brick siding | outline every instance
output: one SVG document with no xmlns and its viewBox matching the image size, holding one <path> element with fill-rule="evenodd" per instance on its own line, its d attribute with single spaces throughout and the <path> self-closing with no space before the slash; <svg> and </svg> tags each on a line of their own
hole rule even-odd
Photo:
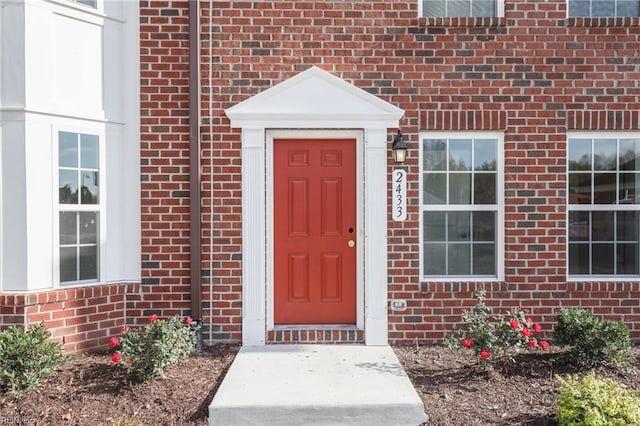
<svg viewBox="0 0 640 426">
<path fill-rule="evenodd" d="M 51 333 L 53 340 L 61 344 L 67 352 L 79 352 L 91 349 L 107 349 L 109 337 L 118 334 L 123 324 L 136 324 L 137 312 L 133 311 L 128 315 L 126 307 L 131 299 L 135 300 L 141 289 L 137 284 L 111 284 L 88 287 L 63 289 L 24 294 L 0 294 L 0 315 L 2 320 L 1 327 L 16 326 L 24 327 L 33 324 L 43 323 Z"/>
<path fill-rule="evenodd" d="M 390 340 L 395 343 L 437 343 L 472 302 L 471 293 L 480 285 L 487 288 L 491 306 L 500 310 L 519 305 L 527 309 L 549 329 L 555 312 L 562 306 L 586 306 L 603 317 L 626 320 L 635 338 L 640 338 L 640 292 L 637 282 L 566 282 L 566 218 L 566 130 L 639 130 L 640 101 L 640 23 L 638 18 L 612 19 L 566 19 L 566 0 L 505 0 L 504 18 L 433 19 L 417 18 L 417 1 L 244 1 L 200 1 L 202 9 L 203 153 L 203 310 L 213 340 L 241 340 L 241 179 L 240 130 L 231 128 L 223 110 L 315 65 L 407 111 L 400 123 L 409 145 L 408 176 L 409 213 L 406 223 L 389 222 L 389 299 L 408 299 L 408 310 L 389 313 Z M 166 315 L 189 313 L 188 56 L 188 1 L 141 1 L 141 130 L 143 273 L 144 298 L 130 305 L 142 313 L 150 308 Z M 419 282 L 419 132 L 427 130 L 494 130 L 504 132 L 505 176 L 505 279 L 501 282 Z M 389 176 L 393 164 L 389 154 Z M 275 332 L 268 339 L 278 341 Z"/>
</svg>

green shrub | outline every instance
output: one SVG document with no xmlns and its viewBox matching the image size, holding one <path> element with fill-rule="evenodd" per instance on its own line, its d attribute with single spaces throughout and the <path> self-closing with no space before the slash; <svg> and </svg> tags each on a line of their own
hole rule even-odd
<svg viewBox="0 0 640 426">
<path fill-rule="evenodd" d="M 532 322 L 521 309 L 513 308 L 504 315 L 490 315 L 490 309 L 485 305 L 486 295 L 485 289 L 478 289 L 473 295 L 477 305 L 472 309 L 464 311 L 462 316 L 463 326 L 455 327 L 450 335 L 445 338 L 445 344 L 452 349 L 458 349 L 464 347 L 473 351 L 479 362 L 493 364 L 506 364 L 514 362 L 514 357 L 522 348 L 547 350 L 549 346 L 546 341 L 538 341 L 533 335 L 543 329 L 540 324 Z"/>
<path fill-rule="evenodd" d="M 568 351 L 562 356 L 561 360 L 584 368 L 598 367 L 612 363 L 623 364 L 629 359 L 631 343 L 627 326 L 621 321 L 601 320 L 593 316 L 591 312 L 584 309 L 565 309 L 555 316 L 557 323 L 554 328 L 554 339 L 557 344 L 563 346 L 569 346 Z"/>
<path fill-rule="evenodd" d="M 11 327 L 0 333 L 0 387 L 11 392 L 18 392 L 32 387 L 53 372 L 56 366 L 69 358 L 64 354 L 61 344 L 49 341 L 50 333 L 43 325 L 39 324 L 31 327 L 27 330 L 17 327 Z"/>
<path fill-rule="evenodd" d="M 569 376 L 566 380 L 558 378 L 562 385 L 558 402 L 556 417 L 559 426 L 636 426 L 640 424 L 640 401 L 638 392 L 621 388 L 616 382 L 610 379 L 599 379 L 592 374 L 586 376 L 581 380 L 576 376 Z"/>
<path fill-rule="evenodd" d="M 112 354 L 112 361 L 117 365 L 123 368 L 129 373 L 133 373 L 139 381 L 146 381 L 155 376 L 164 376 L 164 371 L 166 367 L 188 357 L 194 348 L 196 339 L 195 331 L 191 328 L 191 317 L 183 321 L 176 317 L 166 320 L 159 320 L 156 314 L 149 316 L 150 323 L 141 330 L 130 329 L 127 325 L 122 328 L 123 334 L 121 338 L 112 337 L 109 342 L 110 347 L 118 350 Z"/>
</svg>

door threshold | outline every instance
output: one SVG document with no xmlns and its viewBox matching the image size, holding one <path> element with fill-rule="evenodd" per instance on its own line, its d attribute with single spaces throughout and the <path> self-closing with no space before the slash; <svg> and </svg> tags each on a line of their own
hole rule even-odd
<svg viewBox="0 0 640 426">
<path fill-rule="evenodd" d="M 296 330 L 301 331 L 307 330 L 330 331 L 341 331 L 343 330 L 348 331 L 359 330 L 355 324 L 297 324 L 291 325 L 287 324 L 285 325 L 275 325 L 273 329 L 275 331 L 292 331 Z"/>
</svg>

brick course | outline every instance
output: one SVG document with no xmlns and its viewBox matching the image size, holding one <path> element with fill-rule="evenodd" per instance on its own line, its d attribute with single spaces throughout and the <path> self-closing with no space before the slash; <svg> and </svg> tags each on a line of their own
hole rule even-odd
<svg viewBox="0 0 640 426">
<path fill-rule="evenodd" d="M 284 1 L 201 1 L 202 15 L 203 204 L 203 309 L 213 340 L 241 340 L 241 166 L 239 129 L 231 129 L 223 110 L 315 65 L 407 111 L 400 123 L 410 148 L 408 163 L 409 214 L 406 223 L 389 222 L 389 298 L 408 299 L 408 310 L 389 313 L 390 340 L 395 343 L 440 342 L 445 331 L 459 320 L 461 310 L 472 305 L 471 295 L 478 286 L 487 287 L 491 306 L 500 310 L 519 305 L 528 309 L 549 328 L 555 312 L 563 306 L 586 306 L 603 317 L 626 320 L 635 338 L 640 338 L 639 282 L 566 282 L 566 134 L 568 130 L 639 130 L 640 101 L 640 20 L 636 18 L 566 18 L 566 1 L 505 0 L 504 18 L 418 18 L 416 1 Z M 188 109 L 188 1 L 141 1 L 141 129 L 143 256 L 143 298 L 129 303 L 142 314 L 150 309 L 185 315 L 189 310 Z M 427 130 L 492 130 L 504 132 L 505 176 L 505 280 L 501 282 L 419 282 L 419 132 Z M 394 164 L 389 156 L 389 175 Z M 275 332 L 268 339 L 278 341 Z"/>
</svg>

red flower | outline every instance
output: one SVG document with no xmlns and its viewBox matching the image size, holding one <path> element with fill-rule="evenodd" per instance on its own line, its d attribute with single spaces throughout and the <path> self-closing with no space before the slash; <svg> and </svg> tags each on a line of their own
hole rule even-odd
<svg viewBox="0 0 640 426">
<path fill-rule="evenodd" d="M 112 362 L 117 364 L 118 363 L 122 360 L 122 357 L 120 353 L 118 352 L 116 352 L 112 354 Z"/>
<path fill-rule="evenodd" d="M 526 320 L 527 324 L 531 324 L 532 323 L 532 319 L 529 317 L 527 317 Z"/>
<path fill-rule="evenodd" d="M 546 351 L 547 350 L 549 349 L 549 343 L 546 341 L 541 341 L 540 344 L 541 349 Z"/>
<path fill-rule="evenodd" d="M 118 346 L 119 344 L 119 339 L 116 337 L 111 337 L 109 340 L 109 346 L 112 348 L 114 348 Z"/>
<path fill-rule="evenodd" d="M 158 315 L 154 313 L 155 314 L 152 314 L 148 317 L 149 321 L 149 322 L 153 322 L 157 320 L 158 320 Z"/>
<path fill-rule="evenodd" d="M 464 339 L 463 344 L 463 345 L 465 348 L 469 348 L 473 347 L 474 343 L 471 339 Z"/>
<path fill-rule="evenodd" d="M 125 333 L 130 330 L 130 327 L 128 325 L 124 324 L 121 328 L 121 332 L 124 333 Z"/>
<path fill-rule="evenodd" d="M 481 359 L 485 360 L 489 359 L 491 355 L 489 351 L 485 349 L 483 349 L 480 353 L 480 355 Z"/>
<path fill-rule="evenodd" d="M 542 330 L 542 326 L 538 323 L 535 323 L 533 326 L 534 331 L 536 332 L 540 332 Z"/>
<path fill-rule="evenodd" d="M 529 337 L 531 335 L 531 331 L 528 327 L 524 327 L 521 332 L 524 337 Z"/>
<path fill-rule="evenodd" d="M 529 341 L 528 344 L 531 349 L 534 349 L 536 346 L 536 341 L 532 339 L 532 340 Z"/>
<path fill-rule="evenodd" d="M 133 361 L 132 359 L 128 359 L 124 362 L 128 365 L 130 365 L 134 362 Z"/>
<path fill-rule="evenodd" d="M 519 329 L 520 325 L 518 321 L 514 319 L 510 323 L 511 328 L 515 330 L 515 329 Z"/>
<path fill-rule="evenodd" d="M 189 316 L 190 317 L 186 317 L 185 322 L 188 326 L 189 325 L 193 322 L 193 319 Z"/>
</svg>

